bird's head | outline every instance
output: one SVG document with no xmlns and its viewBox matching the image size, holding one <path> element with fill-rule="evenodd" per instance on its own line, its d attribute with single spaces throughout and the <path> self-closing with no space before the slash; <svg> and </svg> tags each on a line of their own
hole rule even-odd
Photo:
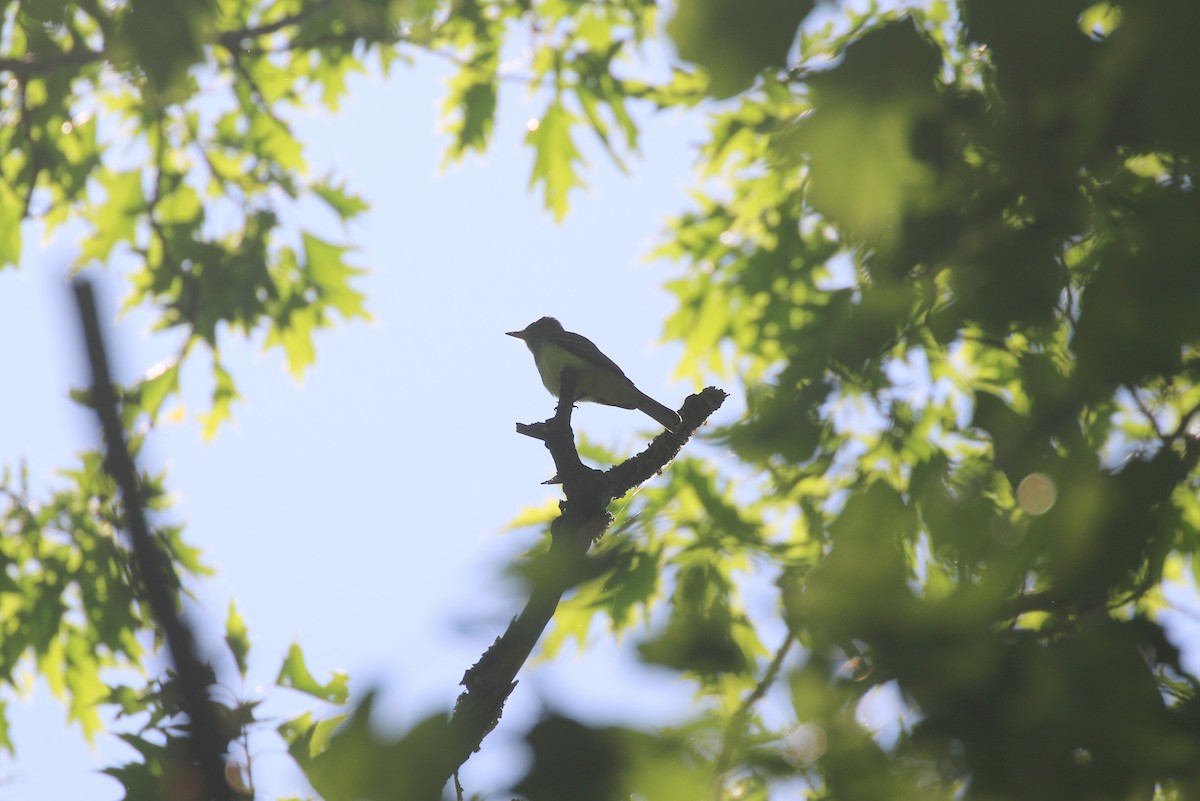
<svg viewBox="0 0 1200 801">
<path fill-rule="evenodd" d="M 505 332 L 510 336 L 523 340 L 532 348 L 549 337 L 563 332 L 563 327 L 557 319 L 548 316 L 541 318 L 525 327 L 522 331 Z"/>
</svg>

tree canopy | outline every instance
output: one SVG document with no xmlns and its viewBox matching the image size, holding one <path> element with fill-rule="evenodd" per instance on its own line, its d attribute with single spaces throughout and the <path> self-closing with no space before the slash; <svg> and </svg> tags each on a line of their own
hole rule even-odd
<svg viewBox="0 0 1200 801">
<path fill-rule="evenodd" d="M 316 330 L 367 315 L 345 247 L 290 225 L 289 204 L 312 196 L 344 219 L 365 213 L 368 204 L 335 178 L 311 179 L 287 114 L 316 104 L 335 112 L 352 70 L 398 69 L 417 52 L 442 53 L 458 66 L 444 103 L 453 160 L 491 144 L 505 48 L 528 46 L 530 71 L 520 79 L 544 104 L 525 141 L 534 154 L 530 183 L 557 218 L 582 190 L 580 138 L 594 138 L 622 169 L 637 171 L 638 128 L 630 107 L 702 107 L 710 120 L 693 205 L 670 218 L 658 252 L 688 268 L 669 288 L 677 303 L 663 330 L 683 346 L 680 374 L 742 394 L 746 416 L 706 435 L 720 450 L 663 454 L 665 471 L 629 501 L 602 507 L 608 531 L 556 581 L 565 592 L 540 651 L 655 625 L 630 654 L 692 682 L 698 702 L 686 723 L 645 730 L 547 716 L 526 733 L 533 762 L 511 792 L 529 800 L 847 798 L 1173 799 L 1193 796 L 1200 785 L 1200 701 L 1181 637 L 1164 624 L 1168 587 L 1193 588 L 1200 537 L 1200 314 L 1200 210 L 1193 175 L 1200 152 L 1200 67 L 1192 40 L 1200 12 L 1194 1 L 936 0 L 899 8 L 791 0 L 682 0 L 667 12 L 649 0 L 273 0 L 7 3 L 0 40 L 4 116 L 0 129 L 0 266 L 18 265 L 27 226 L 84 232 L 79 272 L 132 254 L 128 304 L 147 308 L 183 342 L 176 359 L 119 392 L 125 426 L 154 422 L 196 350 L 213 356 L 206 435 L 215 436 L 238 398 L 237 378 L 222 366 L 218 331 L 265 336 L 298 375 L 314 364 Z M 158 638 L 120 538 L 125 508 L 99 452 L 84 453 L 51 497 L 33 498 L 22 474 L 3 477 L 0 683 L 32 665 L 90 735 L 100 731 L 99 704 L 147 723 L 122 735 L 143 759 L 109 769 L 133 800 L 173 792 L 185 736 L 174 674 L 150 675 L 140 687 L 115 683 L 112 669 L 145 665 Z M 457 741 L 450 709 L 391 739 L 370 728 L 371 697 L 350 699 L 344 676 L 312 677 L 297 646 L 280 669 L 278 683 L 348 708 L 332 720 L 305 715 L 279 727 L 292 755 L 324 799 L 436 798 Z M 906 722 L 886 738 L 855 715 L 874 687 L 893 691 Z M 153 532 L 187 583 L 203 570 L 181 527 Z M 746 607 L 749 574 L 771 575 L 777 603 L 766 618 Z M 525 568 L 538 587 L 558 510 L 529 510 L 520 521 L 546 529 L 546 546 Z M 252 635 L 231 607 L 226 642 L 243 676 Z M 255 727 L 255 706 L 220 706 L 231 735 Z M 640 56 L 665 42 L 679 55 L 669 74 L 655 74 Z M 165 507 L 168 475 L 143 475 L 142 501 Z M 0 719 L 0 748 L 15 746 Z"/>
</svg>

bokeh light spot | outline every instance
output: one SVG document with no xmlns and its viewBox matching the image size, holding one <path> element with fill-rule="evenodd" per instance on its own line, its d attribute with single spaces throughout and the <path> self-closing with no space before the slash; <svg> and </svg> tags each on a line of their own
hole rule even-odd
<svg viewBox="0 0 1200 801">
<path fill-rule="evenodd" d="M 1054 481 L 1048 476 L 1042 473 L 1031 473 L 1022 480 L 1017 487 L 1016 496 L 1017 502 L 1026 513 L 1033 515 L 1040 515 L 1049 511 L 1053 506 L 1057 498 L 1057 489 Z"/>
<path fill-rule="evenodd" d="M 811 764 L 817 760 L 824 754 L 827 744 L 827 735 L 819 725 L 809 723 L 798 726 L 786 738 L 783 745 L 784 757 L 790 762 L 797 765 L 806 765 Z"/>
</svg>

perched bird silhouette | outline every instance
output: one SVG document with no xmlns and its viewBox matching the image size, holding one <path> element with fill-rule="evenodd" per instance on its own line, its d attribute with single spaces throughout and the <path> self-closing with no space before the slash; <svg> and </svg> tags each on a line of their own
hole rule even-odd
<svg viewBox="0 0 1200 801">
<path fill-rule="evenodd" d="M 682 421 L 677 413 L 639 390 L 620 368 L 591 341 L 582 335 L 564 330 L 558 320 L 552 317 L 543 317 L 521 330 L 506 334 L 523 340 L 531 352 L 543 383 L 552 395 L 559 398 L 562 370 L 569 366 L 576 375 L 575 401 L 587 401 L 627 409 L 639 409 L 673 433 Z"/>
</svg>

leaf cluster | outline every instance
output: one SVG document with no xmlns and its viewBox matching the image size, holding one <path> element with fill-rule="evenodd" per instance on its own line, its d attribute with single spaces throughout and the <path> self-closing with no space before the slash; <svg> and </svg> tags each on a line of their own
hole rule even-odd
<svg viewBox="0 0 1200 801">
<path fill-rule="evenodd" d="M 3 501 L 0 544 L 0 606 L 3 610 L 3 644 L 0 648 L 0 679 L 8 686 L 22 688 L 21 670 L 33 666 L 54 695 L 65 703 L 69 717 L 90 741 L 102 728 L 98 705 L 109 693 L 101 672 L 139 666 L 157 635 L 147 610 L 131 589 L 133 565 L 118 536 L 122 510 L 99 452 L 86 452 L 76 467 L 62 472 L 67 483 L 44 501 L 31 500 L 26 469 L 15 477 L 7 470 L 0 485 Z M 180 569 L 191 576 L 207 572 L 196 552 L 182 541 L 180 526 L 159 526 L 152 534 Z M 169 505 L 160 476 L 142 475 L 147 507 L 162 510 Z M 11 753 L 14 749 L 5 719 L 0 721 L 0 744 Z"/>
<path fill-rule="evenodd" d="M 1164 587 L 1195 567 L 1197 474 L 1195 350 L 1199 333 L 1192 313 L 1197 125 L 1191 114 L 1164 115 L 1158 103 L 1190 97 L 1196 72 L 1173 28 L 1196 14 L 1189 4 L 1039 3 L 929 3 L 905 15 L 877 10 L 821 27 L 803 25 L 784 65 L 769 49 L 746 76 L 706 62 L 738 91 L 714 117 L 700 167 L 714 180 L 691 211 L 675 219 L 659 252 L 694 268 L 671 286 L 679 302 L 667 330 L 687 348 L 680 372 L 700 381 L 713 373 L 742 379 L 749 414 L 722 434 L 753 486 L 742 491 L 776 541 L 814 549 L 801 565 L 775 561 L 780 613 L 804 656 L 789 664 L 795 715 L 782 724 L 755 718 L 741 743 L 772 736 L 784 753 L 788 731 L 820 731 L 823 752 L 801 769 L 812 797 L 1126 798 L 1185 792 L 1196 784 L 1196 679 L 1184 667 L 1165 621 Z M 885 737 L 855 725 L 872 689 L 897 695 L 893 708 L 905 720 Z M 780 779 L 743 764 L 764 794 Z M 664 524 L 686 532 L 688 522 L 668 510 Z M 731 797 L 745 797 L 736 773 L 725 786 Z M 689 13 L 719 13 L 719 3 L 696 3 Z"/>
</svg>

